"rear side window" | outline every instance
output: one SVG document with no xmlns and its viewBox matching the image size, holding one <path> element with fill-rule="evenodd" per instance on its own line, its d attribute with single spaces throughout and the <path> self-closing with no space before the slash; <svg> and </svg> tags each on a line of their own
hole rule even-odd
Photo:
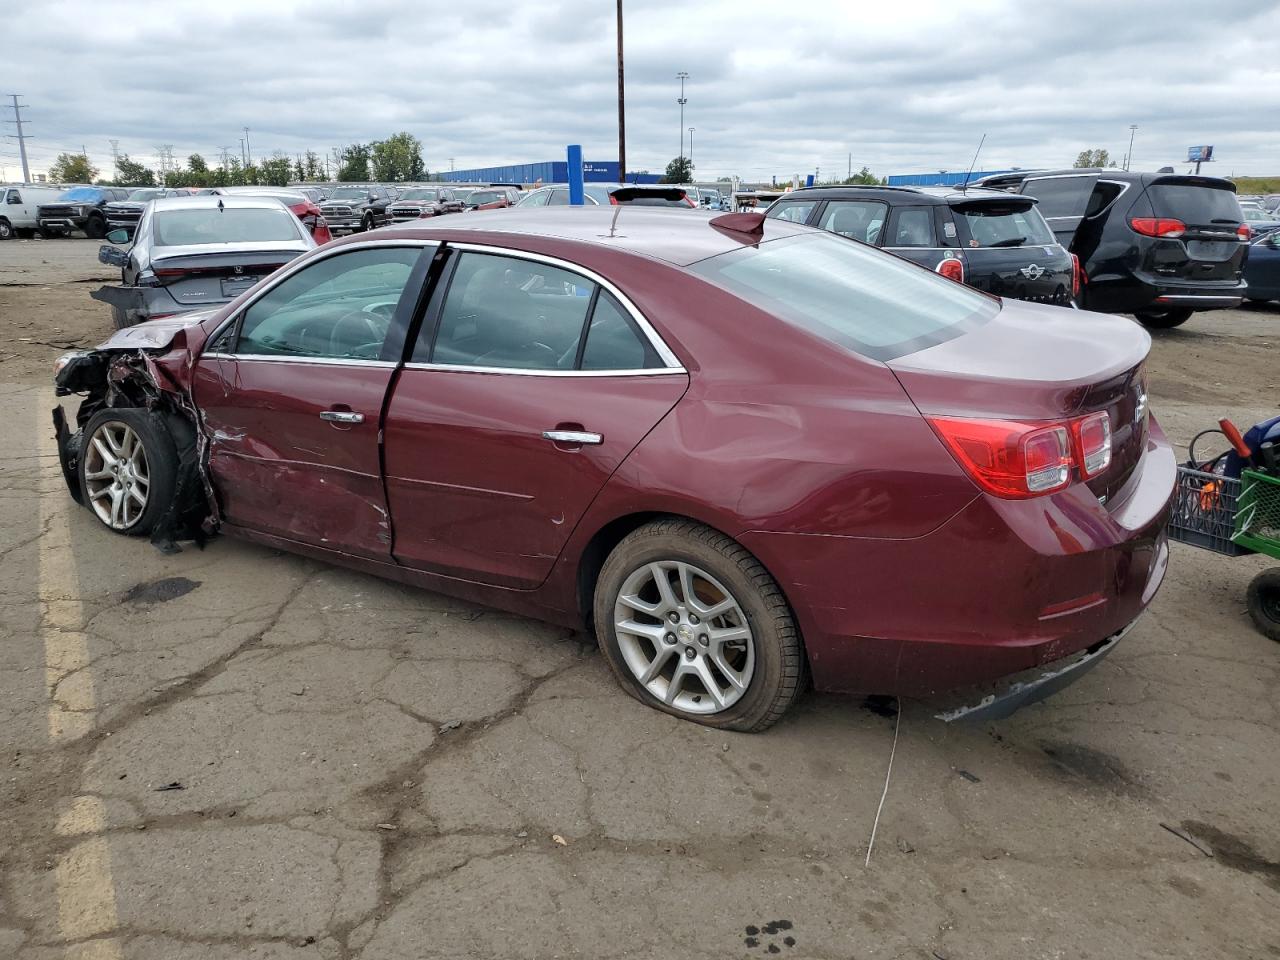
<svg viewBox="0 0 1280 960">
<path fill-rule="evenodd" d="M 780 201 L 773 204 L 766 213 L 767 217 L 801 224 L 806 223 L 818 201 L 811 200 L 807 201 Z"/>
<path fill-rule="evenodd" d="M 649 341 L 642 335 L 631 316 L 626 313 L 616 299 L 605 291 L 600 291 L 592 316 L 579 368 L 583 370 L 627 370 L 656 368 L 664 366 Z"/>
<path fill-rule="evenodd" d="M 547 203 L 548 206 L 565 205 L 569 205 L 569 197 L 567 189 L 555 189 L 549 192 Z"/>
<path fill-rule="evenodd" d="M 1021 193 L 1038 199 L 1040 214 L 1047 219 L 1082 216 L 1091 194 L 1094 178 L 1087 176 L 1072 176 L 1051 178 L 1029 179 L 1024 182 Z"/>
<path fill-rule="evenodd" d="M 840 201 L 830 201 L 818 225 L 822 229 L 872 245 L 876 244 L 887 215 L 887 204 L 875 201 Z"/>
<path fill-rule="evenodd" d="M 694 264 L 690 270 L 792 325 L 873 359 L 887 360 L 948 340 L 991 319 L 1000 312 L 999 301 L 896 257 L 820 234 L 771 241 L 756 247 L 744 247 Z"/>
<path fill-rule="evenodd" d="M 1176 218 L 1188 223 L 1203 225 L 1218 223 L 1225 224 L 1239 224 L 1242 220 L 1240 207 L 1235 193 L 1229 190 L 1188 184 L 1158 183 L 1148 186 L 1147 193 L 1156 216 Z"/>
<path fill-rule="evenodd" d="M 963 221 L 969 233 L 968 247 L 1011 247 L 1029 245 L 1049 245 L 1057 242 L 1052 232 L 1034 206 L 1028 206 L 1024 200 L 1022 205 L 994 204 L 977 204 L 954 207 L 954 211 Z"/>
<path fill-rule="evenodd" d="M 930 247 L 934 245 L 933 218 L 930 207 L 897 207 L 892 214 L 885 243 L 886 247 Z"/>
</svg>

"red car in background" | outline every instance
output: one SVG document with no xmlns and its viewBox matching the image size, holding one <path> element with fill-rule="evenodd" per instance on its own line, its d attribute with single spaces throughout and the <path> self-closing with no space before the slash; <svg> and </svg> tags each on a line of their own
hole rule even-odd
<svg viewBox="0 0 1280 960">
<path fill-rule="evenodd" d="M 513 187 L 495 187 L 491 188 L 480 188 L 469 192 L 463 200 L 464 211 L 501 209 L 515 205 L 520 196 L 520 191 Z"/>
<path fill-rule="evenodd" d="M 84 394 L 73 431 L 55 410 L 62 461 L 72 492 L 110 529 L 163 543 L 211 529 L 594 633 L 623 688 L 649 706 L 713 726 L 754 732 L 777 721 L 810 679 L 821 690 L 924 695 L 1036 669 L 1036 679 L 1012 685 L 969 715 L 999 716 L 1072 680 L 1109 653 L 1155 595 L 1164 575 L 1176 458 L 1149 410 L 1143 373 L 1150 337 L 1131 320 L 994 298 L 860 243 L 756 214 L 717 216 L 626 205 L 502 212 L 423 223 L 336 242 L 297 259 L 219 311 L 139 325 L 92 351 L 60 359 L 57 392 Z"/>
<path fill-rule="evenodd" d="M 328 243 L 333 237 L 320 207 L 306 195 L 293 190 L 266 186 L 232 186 L 234 187 L 211 188 L 207 193 L 221 195 L 272 197 L 279 199 L 302 221 L 318 245 Z"/>
</svg>

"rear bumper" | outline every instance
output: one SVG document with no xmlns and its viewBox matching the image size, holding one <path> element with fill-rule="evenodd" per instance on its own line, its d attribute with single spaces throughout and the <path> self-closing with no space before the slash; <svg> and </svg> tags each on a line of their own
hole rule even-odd
<svg viewBox="0 0 1280 960">
<path fill-rule="evenodd" d="M 800 620 L 816 688 L 827 690 L 924 696 L 980 684 L 1061 661 L 1121 632 L 1147 607 L 1164 578 L 1168 554 L 1166 529 L 1176 476 L 1176 457 L 1153 419 L 1146 453 L 1123 490 L 1106 507 L 1081 483 L 1053 496 L 1023 501 L 1005 501 L 981 495 L 934 532 L 909 541 L 751 532 L 740 538 L 778 578 Z"/>
<path fill-rule="evenodd" d="M 1090 281 L 1086 288 L 1086 309 L 1114 312 L 1126 312 L 1133 313 L 1178 308 L 1188 308 L 1194 310 L 1227 309 L 1240 305 L 1249 289 L 1244 281 L 1218 281 L 1198 283 L 1175 283 L 1145 274 L 1107 280 Z"/>
</svg>

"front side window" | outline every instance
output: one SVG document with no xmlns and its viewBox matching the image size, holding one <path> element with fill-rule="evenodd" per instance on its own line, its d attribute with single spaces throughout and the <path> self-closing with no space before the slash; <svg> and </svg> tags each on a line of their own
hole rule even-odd
<svg viewBox="0 0 1280 960">
<path fill-rule="evenodd" d="M 1039 201 L 1038 206 L 1041 215 L 1048 219 L 1083 216 L 1097 176 L 1083 175 L 1072 176 L 1028 179 L 1023 182 L 1020 192 Z"/>
<path fill-rule="evenodd" d="M 538 190 L 527 195 L 519 201 L 519 206 L 524 207 L 539 207 L 547 205 L 551 190 Z"/>
<path fill-rule="evenodd" d="M 335 255 L 319 260 L 286 279 L 248 307 L 244 315 L 236 347 L 237 354 L 315 358 L 378 360 L 391 321 L 413 267 L 423 252 L 421 247 L 380 247 Z"/>
<path fill-rule="evenodd" d="M 1000 302 L 909 262 L 863 246 L 818 234 L 787 238 L 724 253 L 693 265 L 689 270 L 794 326 L 873 359 L 887 360 L 954 338 L 999 314 Z"/>
<path fill-rule="evenodd" d="M 811 200 L 807 201 L 780 201 L 773 204 L 766 213 L 767 217 L 801 224 L 806 223 L 818 201 Z"/>
<path fill-rule="evenodd" d="M 876 201 L 852 201 L 841 200 L 830 202 L 823 214 L 818 226 L 825 230 L 872 245 L 876 245 L 887 215 L 887 204 Z"/>
</svg>

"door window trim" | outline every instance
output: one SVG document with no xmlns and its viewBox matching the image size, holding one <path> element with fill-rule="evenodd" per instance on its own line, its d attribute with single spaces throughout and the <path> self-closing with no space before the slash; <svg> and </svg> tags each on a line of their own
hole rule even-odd
<svg viewBox="0 0 1280 960">
<path fill-rule="evenodd" d="M 582 265 L 556 257 L 507 247 L 467 242 L 447 242 L 447 248 L 453 251 L 500 256 L 539 263 L 582 276 L 613 296 L 632 319 L 664 365 L 651 368 L 605 370 L 572 370 L 517 368 L 425 362 L 405 362 L 405 369 L 552 377 L 593 377 L 656 376 L 688 373 L 683 365 L 632 301 L 609 280 Z"/>
</svg>

